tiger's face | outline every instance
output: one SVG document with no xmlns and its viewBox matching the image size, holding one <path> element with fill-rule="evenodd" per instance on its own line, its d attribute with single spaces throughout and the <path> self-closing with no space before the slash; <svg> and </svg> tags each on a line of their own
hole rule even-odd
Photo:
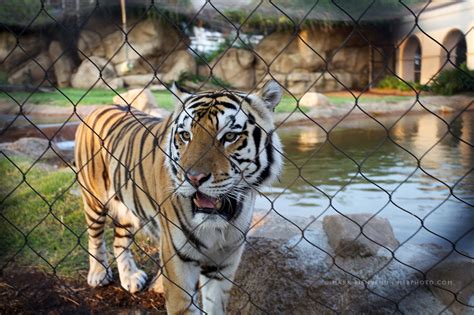
<svg viewBox="0 0 474 315">
<path fill-rule="evenodd" d="M 281 90 L 276 82 L 270 81 L 260 93 L 248 95 L 240 92 L 210 92 L 195 94 L 182 93 L 178 96 L 182 103 L 181 109 L 173 115 L 173 122 L 168 141 L 168 167 L 177 193 L 190 199 L 193 214 L 206 218 L 216 216 L 228 221 L 233 219 L 239 211 L 239 205 L 251 191 L 262 185 L 271 183 L 279 173 L 281 168 L 281 146 L 279 138 L 273 130 L 273 110 L 281 98 Z"/>
</svg>

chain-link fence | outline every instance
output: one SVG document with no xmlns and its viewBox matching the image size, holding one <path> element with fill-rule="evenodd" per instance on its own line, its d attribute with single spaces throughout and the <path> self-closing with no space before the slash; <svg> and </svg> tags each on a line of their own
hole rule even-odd
<svg viewBox="0 0 474 315">
<path fill-rule="evenodd" d="M 170 84 L 177 82 L 191 92 L 220 91 L 220 96 L 230 91 L 245 100 L 262 90 L 269 79 L 277 81 L 284 94 L 274 113 L 275 128 L 282 141 L 283 151 L 272 151 L 283 159 L 283 170 L 273 188 L 248 186 L 257 199 L 249 230 L 239 230 L 245 249 L 234 279 L 224 272 L 225 266 L 214 258 L 199 270 L 210 282 L 198 282 L 187 295 L 193 309 L 200 310 L 218 295 L 198 296 L 214 280 L 230 283 L 229 313 L 444 313 L 463 314 L 474 313 L 473 104 L 474 35 L 472 31 L 473 1 L 435 2 L 417 0 L 393 1 L 242 1 L 230 4 L 225 1 L 19 1 L 0 3 L 0 102 L 1 106 L 0 159 L 1 282 L 0 313 L 76 313 L 128 311 L 166 312 L 164 294 L 145 290 L 154 283 L 148 281 L 143 292 L 132 294 L 117 274 L 106 287 L 88 287 L 88 258 L 114 270 L 131 247 L 138 265 L 151 277 L 157 273 L 171 282 L 157 242 L 142 230 L 157 234 L 162 200 L 149 200 L 155 209 L 154 217 L 142 220 L 137 231 L 106 211 L 94 219 L 84 214 L 80 188 L 88 199 L 98 199 L 78 174 L 85 169 L 100 182 L 94 155 L 79 163 L 73 156 L 75 130 L 84 122 L 94 139 L 108 120 L 93 124 L 85 117 L 96 109 L 115 103 L 125 106 L 124 123 L 138 122 L 142 126 L 133 133 L 152 134 L 163 157 L 172 158 L 159 144 L 162 138 L 131 105 L 165 121 L 170 113 L 187 113 L 174 99 Z M 100 206 L 107 209 L 131 185 L 135 198 L 148 199 L 155 188 L 145 188 L 134 172 L 145 164 L 146 156 L 140 156 L 131 169 L 127 157 L 111 151 L 102 138 L 102 151 L 107 151 L 128 180 L 119 180 L 113 196 Z M 120 253 L 92 251 L 88 243 L 88 230 L 103 234 L 110 248 L 113 239 L 129 238 Z M 188 231 L 185 224 L 166 218 L 161 221 L 179 228 L 186 237 L 173 256 L 186 260 L 179 251 L 189 245 L 201 252 L 199 225 Z M 98 229 L 97 222 L 103 218 L 116 228 Z M 269 162 L 269 154 L 260 148 L 258 156 Z M 178 198 L 176 189 L 168 190 L 167 198 Z M 216 201 L 203 194 L 198 202 Z M 223 161 L 236 162 L 226 153 Z M 124 132 L 118 138 L 134 137 Z"/>
</svg>

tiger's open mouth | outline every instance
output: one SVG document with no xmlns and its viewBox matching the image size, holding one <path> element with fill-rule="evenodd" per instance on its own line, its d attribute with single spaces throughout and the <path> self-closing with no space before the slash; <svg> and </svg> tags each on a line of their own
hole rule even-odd
<svg viewBox="0 0 474 315">
<path fill-rule="evenodd" d="M 198 191 L 193 195 L 192 199 L 193 205 L 193 210 L 196 212 L 200 212 L 210 214 L 218 214 L 222 207 L 222 201 L 218 198 L 212 197 Z"/>
<path fill-rule="evenodd" d="M 228 196 L 224 198 L 220 198 L 212 197 L 201 192 L 197 191 L 197 192 L 193 194 L 191 198 L 192 210 L 194 214 L 198 213 L 202 213 L 210 215 L 217 215 L 229 221 L 233 219 L 240 210 L 240 203 L 232 196 Z"/>
</svg>

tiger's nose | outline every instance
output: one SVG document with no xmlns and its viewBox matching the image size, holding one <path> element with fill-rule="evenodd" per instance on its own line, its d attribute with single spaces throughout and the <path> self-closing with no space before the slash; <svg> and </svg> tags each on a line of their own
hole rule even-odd
<svg viewBox="0 0 474 315">
<path fill-rule="evenodd" d="M 207 174 L 201 173 L 194 171 L 191 170 L 186 173 L 186 178 L 194 187 L 198 187 L 203 183 L 210 178 L 211 174 Z"/>
</svg>

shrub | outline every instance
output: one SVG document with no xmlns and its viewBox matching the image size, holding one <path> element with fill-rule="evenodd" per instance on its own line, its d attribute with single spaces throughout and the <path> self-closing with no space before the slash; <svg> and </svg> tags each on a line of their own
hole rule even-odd
<svg viewBox="0 0 474 315">
<path fill-rule="evenodd" d="M 463 92 L 474 92 L 474 70 L 468 69 L 466 63 L 463 63 L 457 68 L 442 71 L 438 75 L 433 81 L 431 88 L 433 92 L 437 94 L 448 95 L 452 95 L 456 93 Z"/>
<path fill-rule="evenodd" d="M 385 76 L 377 85 L 378 88 L 387 89 L 392 89 L 402 91 L 411 91 L 414 89 L 419 91 L 424 90 L 428 90 L 428 87 L 419 83 L 417 83 L 410 81 L 404 81 L 399 78 L 395 76 Z"/>
</svg>

